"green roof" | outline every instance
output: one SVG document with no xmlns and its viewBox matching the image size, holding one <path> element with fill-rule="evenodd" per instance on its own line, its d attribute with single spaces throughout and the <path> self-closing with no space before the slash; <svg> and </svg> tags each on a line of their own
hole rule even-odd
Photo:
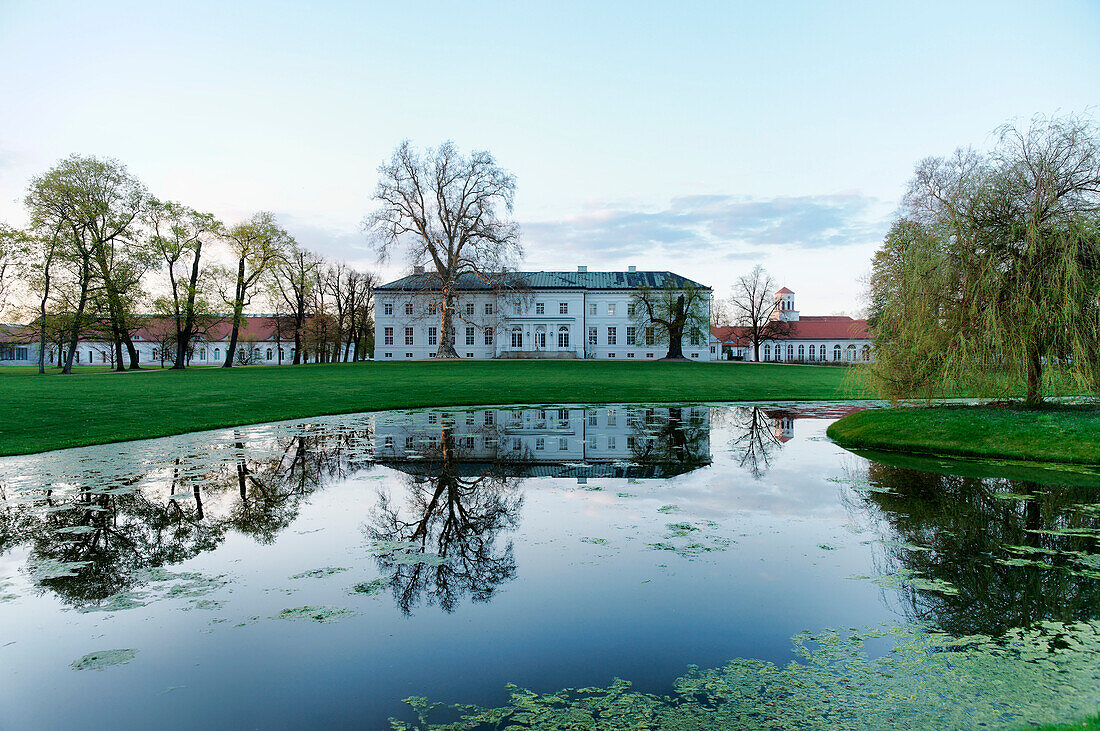
<svg viewBox="0 0 1100 731">
<path fill-rule="evenodd" d="M 669 271 L 648 271 L 626 272 L 621 271 L 597 272 L 540 271 L 511 273 L 507 277 L 517 279 L 517 284 L 532 289 L 632 290 L 642 286 L 657 288 L 664 287 L 668 284 L 679 289 L 688 284 L 705 289 L 710 289 L 699 283 Z M 413 291 L 438 288 L 439 278 L 434 272 L 410 275 L 377 287 L 376 290 L 391 291 Z M 491 290 L 500 285 L 488 283 L 473 274 L 464 274 L 459 277 L 456 289 L 466 291 Z"/>
</svg>

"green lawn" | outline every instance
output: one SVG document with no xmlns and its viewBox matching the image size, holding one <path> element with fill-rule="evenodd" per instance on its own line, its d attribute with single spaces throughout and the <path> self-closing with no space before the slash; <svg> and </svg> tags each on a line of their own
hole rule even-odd
<svg viewBox="0 0 1100 731">
<path fill-rule="evenodd" d="M 1100 408 L 1093 406 L 1069 406 L 1026 409 L 1019 406 L 941 406 L 921 408 L 873 409 L 856 413 L 842 419 L 829 427 L 827 434 L 845 447 L 927 454 L 1083 464 L 1100 464 Z"/>
<path fill-rule="evenodd" d="M 35 374 L 31 368 L 0 369 L 0 401 L 5 415 L 0 425 L 0 454 L 6 455 L 177 434 L 198 430 L 330 414 L 389 409 L 494 404 L 739 401 L 744 400 L 831 400 L 869 396 L 847 368 L 774 364 L 576 361 L 423 361 L 417 362 L 190 369 L 183 371 L 153 369 L 122 373 Z"/>
</svg>

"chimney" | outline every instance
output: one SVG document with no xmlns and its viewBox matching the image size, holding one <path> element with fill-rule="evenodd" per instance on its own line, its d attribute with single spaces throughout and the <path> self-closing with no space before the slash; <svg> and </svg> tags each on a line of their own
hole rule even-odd
<svg viewBox="0 0 1100 731">
<path fill-rule="evenodd" d="M 631 273 L 636 273 L 637 271 L 637 267 L 632 265 L 628 267 L 628 272 Z"/>
<path fill-rule="evenodd" d="M 587 271 L 587 266 L 578 266 L 577 270 L 579 274 L 580 273 L 586 273 Z"/>
<path fill-rule="evenodd" d="M 424 272 L 424 266 L 422 265 L 415 265 L 414 268 L 414 274 L 423 274 Z"/>
</svg>

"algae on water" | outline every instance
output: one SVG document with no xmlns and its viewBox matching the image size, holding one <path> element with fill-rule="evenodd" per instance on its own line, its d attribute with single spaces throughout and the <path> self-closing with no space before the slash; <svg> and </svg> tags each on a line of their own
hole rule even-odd
<svg viewBox="0 0 1100 731">
<path fill-rule="evenodd" d="M 101 671 L 108 667 L 130 663 L 134 659 L 137 653 L 137 649 L 116 649 L 98 651 L 87 654 L 70 664 L 72 668 L 78 670 L 94 670 Z"/>
</svg>

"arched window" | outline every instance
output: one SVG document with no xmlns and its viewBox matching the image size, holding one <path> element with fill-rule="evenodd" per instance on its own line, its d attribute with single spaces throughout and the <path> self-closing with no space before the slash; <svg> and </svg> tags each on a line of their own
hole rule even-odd
<svg viewBox="0 0 1100 731">
<path fill-rule="evenodd" d="M 805 358 L 805 347 L 803 344 L 799 344 L 798 349 L 798 360 L 802 362 Z"/>
<path fill-rule="evenodd" d="M 220 349 L 215 347 L 214 352 L 214 358 L 213 356 L 214 361 L 219 361 L 220 359 Z"/>
<path fill-rule="evenodd" d="M 821 361 L 825 361 L 827 357 L 826 344 L 820 344 L 819 359 Z"/>
<path fill-rule="evenodd" d="M 869 362 L 870 358 L 870 346 L 865 344 L 862 348 L 862 358 L 863 362 Z"/>
<path fill-rule="evenodd" d="M 764 360 L 766 361 L 771 359 L 771 346 L 769 343 L 765 343 L 764 348 Z"/>
<path fill-rule="evenodd" d="M 511 336 L 511 346 L 517 349 L 522 348 L 523 337 L 522 336 L 522 331 L 519 327 L 512 329 Z"/>
<path fill-rule="evenodd" d="M 569 330 L 567 326 L 560 326 L 558 333 L 558 345 L 559 349 L 567 349 L 569 346 Z"/>
<path fill-rule="evenodd" d="M 812 343 L 809 347 L 809 360 L 812 361 L 816 360 L 815 346 Z"/>
<path fill-rule="evenodd" d="M 266 351 L 266 360 L 272 360 L 273 356 L 273 351 L 271 348 L 267 348 Z"/>
<path fill-rule="evenodd" d="M 853 343 L 848 345 L 846 351 L 846 358 L 847 362 L 854 362 L 856 358 L 856 347 Z"/>
<path fill-rule="evenodd" d="M 794 348 L 793 344 L 788 344 L 786 358 L 789 362 L 794 360 Z"/>
<path fill-rule="evenodd" d="M 841 346 L 838 344 L 833 347 L 833 361 L 837 362 L 841 361 Z"/>
</svg>

